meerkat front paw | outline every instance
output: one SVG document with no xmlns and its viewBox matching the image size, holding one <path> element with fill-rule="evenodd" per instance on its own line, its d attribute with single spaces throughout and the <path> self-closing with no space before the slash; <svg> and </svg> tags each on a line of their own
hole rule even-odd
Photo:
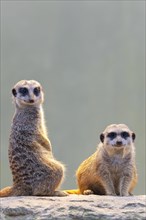
<svg viewBox="0 0 146 220">
<path fill-rule="evenodd" d="M 131 195 L 127 192 L 122 192 L 121 191 L 120 196 L 129 196 Z"/>
<path fill-rule="evenodd" d="M 66 192 L 62 191 L 55 191 L 52 196 L 59 196 L 60 197 L 67 196 L 70 195 Z"/>
<path fill-rule="evenodd" d="M 109 196 L 118 196 L 114 193 L 110 193 L 112 194 L 106 194 Z"/>
<path fill-rule="evenodd" d="M 83 191 L 83 195 L 90 195 L 95 193 L 91 190 L 89 188 L 88 190 L 85 190 Z"/>
<path fill-rule="evenodd" d="M 111 196 L 116 196 L 118 195 L 114 192 L 107 192 L 106 195 Z"/>
</svg>

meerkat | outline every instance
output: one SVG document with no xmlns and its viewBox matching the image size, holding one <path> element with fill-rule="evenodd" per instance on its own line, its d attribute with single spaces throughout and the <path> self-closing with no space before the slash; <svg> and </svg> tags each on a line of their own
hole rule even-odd
<svg viewBox="0 0 146 220">
<path fill-rule="evenodd" d="M 80 193 L 86 195 L 93 194 L 102 195 L 123 196 L 127 196 L 132 195 L 132 192 L 137 182 L 137 173 L 135 161 L 135 145 L 134 147 L 135 134 L 124 124 L 113 124 L 108 126 L 100 136 L 100 142 L 95 153 L 90 156 L 89 158 L 82 162 L 78 169 L 76 173 L 77 181 Z M 66 191 L 69 193 L 71 191 Z"/>
<path fill-rule="evenodd" d="M 64 174 L 65 168 L 63 164 L 55 159 L 53 155 L 50 141 L 48 137 L 44 118 L 44 114 L 42 105 L 44 101 L 44 95 L 42 87 L 39 82 L 32 80 L 21 80 L 16 84 L 12 90 L 13 99 L 16 107 L 15 112 L 13 119 L 11 128 L 11 132 L 9 140 L 9 162 L 13 177 L 13 186 L 4 188 L 0 192 L 0 197 L 13 196 L 66 196 L 67 193 L 57 190 L 64 178 Z"/>
</svg>

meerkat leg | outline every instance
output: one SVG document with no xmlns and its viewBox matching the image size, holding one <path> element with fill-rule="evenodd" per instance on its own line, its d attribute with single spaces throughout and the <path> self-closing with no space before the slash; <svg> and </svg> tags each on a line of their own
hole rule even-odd
<svg viewBox="0 0 146 220">
<path fill-rule="evenodd" d="M 69 194 L 63 191 L 53 191 L 47 190 L 43 192 L 42 191 L 40 192 L 39 193 L 37 189 L 36 193 L 34 190 L 33 196 L 57 196 L 61 197 L 66 196 Z"/>
<path fill-rule="evenodd" d="M 113 182 L 109 173 L 104 173 L 102 177 L 103 182 L 102 180 L 102 182 L 104 187 L 106 191 L 106 195 L 116 196 L 116 192 L 115 191 Z"/>
<path fill-rule="evenodd" d="M 60 196 L 61 197 L 69 195 L 68 194 L 68 193 L 61 191 L 55 191 L 55 189 L 50 189 L 49 186 L 46 190 L 46 188 L 44 189 L 42 184 L 42 188 L 40 185 L 40 188 L 35 188 L 33 192 L 33 196 Z"/>
<path fill-rule="evenodd" d="M 120 196 L 128 196 L 132 194 L 128 192 L 129 186 L 130 181 L 131 183 L 131 178 L 129 176 L 125 176 L 121 178 L 120 183 Z"/>
<path fill-rule="evenodd" d="M 38 183 L 34 184 L 33 189 L 33 196 L 67 196 L 68 194 L 62 191 L 57 190 L 55 190 L 59 187 L 62 175 L 61 174 L 60 172 L 60 177 L 58 173 L 58 177 L 56 174 L 56 179 L 53 181 L 55 182 L 51 181 L 50 180 L 50 176 L 47 177 L 47 172 L 45 175 L 45 178 L 43 174 L 40 178 Z"/>
<path fill-rule="evenodd" d="M 12 196 L 29 196 L 33 193 L 32 192 L 31 188 L 25 185 L 15 185 L 14 187 L 13 185 L 12 192 Z"/>
</svg>

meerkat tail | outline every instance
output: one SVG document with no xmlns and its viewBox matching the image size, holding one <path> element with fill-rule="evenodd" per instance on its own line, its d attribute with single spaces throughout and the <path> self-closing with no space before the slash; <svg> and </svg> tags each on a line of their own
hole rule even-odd
<svg viewBox="0 0 146 220">
<path fill-rule="evenodd" d="M 0 191 L 0 197 L 7 197 L 12 196 L 13 192 L 13 187 L 7 187 L 1 190 Z"/>
<path fill-rule="evenodd" d="M 69 194 L 75 194 L 80 195 L 81 193 L 79 189 L 72 189 L 70 190 L 63 190 L 63 192 L 65 192 Z"/>
</svg>

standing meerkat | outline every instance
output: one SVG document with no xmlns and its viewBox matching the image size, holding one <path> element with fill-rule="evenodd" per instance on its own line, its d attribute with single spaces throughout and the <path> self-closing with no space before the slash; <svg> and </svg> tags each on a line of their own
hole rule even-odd
<svg viewBox="0 0 146 220">
<path fill-rule="evenodd" d="M 44 115 L 42 106 L 44 99 L 44 94 L 41 85 L 37 81 L 31 80 L 22 80 L 17 83 L 12 90 L 13 98 L 16 108 L 12 123 L 11 132 L 9 142 L 9 162 L 13 177 L 13 186 L 4 188 L 0 192 L 0 197 L 13 196 L 63 196 L 68 195 L 64 192 L 56 190 L 60 185 L 64 177 L 64 165 L 53 157 L 51 145 L 50 141 L 48 138 L 44 119 Z"/>
<path fill-rule="evenodd" d="M 105 130 L 100 136 L 100 143 L 98 147 L 96 152 L 89 157 L 89 158 L 82 162 L 78 169 L 76 173 L 79 189 L 81 193 L 86 195 L 90 194 L 105 195 L 112 195 L 127 196 L 132 195 L 132 192 L 137 182 L 137 174 L 135 162 L 135 147 L 134 145 L 135 135 L 126 125 L 122 124 L 113 124 L 108 126 Z"/>
</svg>

